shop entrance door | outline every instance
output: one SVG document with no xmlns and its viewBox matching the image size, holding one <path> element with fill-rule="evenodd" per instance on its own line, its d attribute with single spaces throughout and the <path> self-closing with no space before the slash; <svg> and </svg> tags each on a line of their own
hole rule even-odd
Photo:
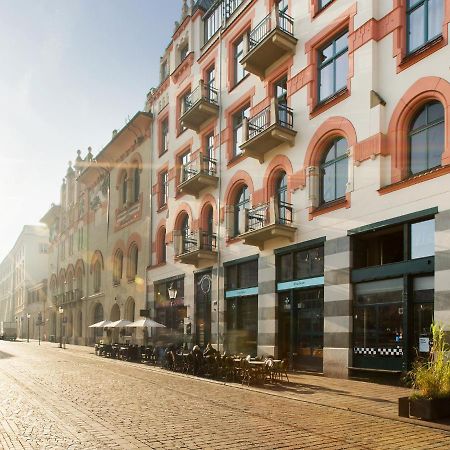
<svg viewBox="0 0 450 450">
<path fill-rule="evenodd" d="M 298 290 L 294 291 L 293 314 L 293 319 L 294 327 L 293 334 L 295 346 L 293 350 L 293 361 L 294 367 L 305 370 L 316 371 L 323 372 L 323 288 Z"/>
<path fill-rule="evenodd" d="M 196 343 L 202 347 L 204 347 L 209 343 L 211 343 L 211 288 L 212 272 L 208 271 L 195 274 L 195 314 L 196 316 L 195 323 Z"/>
<path fill-rule="evenodd" d="M 409 353 L 409 365 L 418 357 L 428 357 L 431 338 L 430 328 L 433 321 L 434 303 L 434 276 L 417 276 L 412 281 L 412 310 L 410 328 Z"/>
</svg>

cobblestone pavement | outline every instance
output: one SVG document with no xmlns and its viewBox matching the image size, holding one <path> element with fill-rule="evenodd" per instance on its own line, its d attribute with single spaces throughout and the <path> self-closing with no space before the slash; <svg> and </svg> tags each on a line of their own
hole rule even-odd
<svg viewBox="0 0 450 450">
<path fill-rule="evenodd" d="M 372 416 L 370 410 L 356 412 L 358 392 L 355 383 L 322 378 L 319 387 L 306 386 L 299 392 L 276 393 L 199 379 L 172 373 L 156 368 L 97 357 L 87 347 L 71 347 L 65 350 L 58 349 L 55 344 L 45 343 L 39 347 L 35 342 L 0 342 L 0 449 L 135 449 L 139 448 L 234 449 L 324 449 L 450 449 L 450 432 L 421 425 L 417 423 L 400 421 L 393 417 L 380 417 L 377 411 Z M 373 394 L 369 385 L 361 382 L 360 389 L 369 400 Z M 372 391 L 384 392 L 383 387 L 375 386 Z M 326 390 L 327 380 L 332 388 Z M 344 398 L 342 406 L 338 398 Z M 378 412 L 389 414 L 388 410 Z M 354 399 L 346 404 L 348 398 Z"/>
</svg>

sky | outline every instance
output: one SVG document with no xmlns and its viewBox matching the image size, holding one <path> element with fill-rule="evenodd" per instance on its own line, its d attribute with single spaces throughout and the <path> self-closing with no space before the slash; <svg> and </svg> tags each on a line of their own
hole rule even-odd
<svg viewBox="0 0 450 450">
<path fill-rule="evenodd" d="M 170 40 L 175 20 L 180 20 L 182 0 L 0 0 L 0 198 L 2 202 L 2 212 L 0 218 L 0 261 L 8 254 L 25 224 L 36 224 L 53 203 L 59 203 L 59 189 L 70 160 L 74 161 L 78 148 L 84 158 L 90 145 L 95 156 L 110 139 L 113 129 L 121 129 L 128 118 L 144 107 L 147 92 L 159 83 L 159 59 Z"/>
</svg>

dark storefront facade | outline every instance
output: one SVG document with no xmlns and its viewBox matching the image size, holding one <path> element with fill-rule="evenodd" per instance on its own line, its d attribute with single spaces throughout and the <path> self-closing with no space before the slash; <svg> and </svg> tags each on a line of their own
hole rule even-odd
<svg viewBox="0 0 450 450">
<path fill-rule="evenodd" d="M 430 333 L 430 326 L 433 320 L 434 302 L 434 279 L 435 229 L 434 210 L 429 210 L 376 224 L 349 233 L 352 237 L 353 267 L 351 278 L 353 285 L 353 367 L 399 371 L 407 371 L 418 356 L 425 356 L 429 353 Z"/>
<path fill-rule="evenodd" d="M 291 368 L 321 372 L 323 368 L 324 312 L 324 238 L 276 250 L 276 254 L 278 309 L 278 345 L 279 357 L 289 359 Z"/>
<path fill-rule="evenodd" d="M 184 303 L 184 276 L 180 276 L 158 281 L 154 283 L 155 314 L 155 320 L 160 323 L 164 324 L 167 328 L 162 328 L 156 329 L 157 336 L 161 339 L 176 344 L 180 343 L 185 341 L 184 330 L 184 321 L 187 316 L 187 309 Z M 169 289 L 176 289 L 176 295 L 174 299 L 169 298 Z"/>
<path fill-rule="evenodd" d="M 256 256 L 230 262 L 224 264 L 225 274 L 225 297 L 226 311 L 225 318 L 226 322 L 225 343 L 225 347 L 226 351 L 232 354 L 237 354 L 241 353 L 256 356 L 257 352 L 258 320 L 258 258 Z"/>
</svg>

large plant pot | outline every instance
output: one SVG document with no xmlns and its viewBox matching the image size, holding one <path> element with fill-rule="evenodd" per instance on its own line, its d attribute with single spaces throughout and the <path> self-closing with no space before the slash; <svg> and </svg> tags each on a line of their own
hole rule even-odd
<svg viewBox="0 0 450 450">
<path fill-rule="evenodd" d="M 434 420 L 447 417 L 450 417 L 450 398 L 444 398 L 442 399 L 409 399 L 409 415 L 422 419 L 431 421 Z"/>
</svg>

